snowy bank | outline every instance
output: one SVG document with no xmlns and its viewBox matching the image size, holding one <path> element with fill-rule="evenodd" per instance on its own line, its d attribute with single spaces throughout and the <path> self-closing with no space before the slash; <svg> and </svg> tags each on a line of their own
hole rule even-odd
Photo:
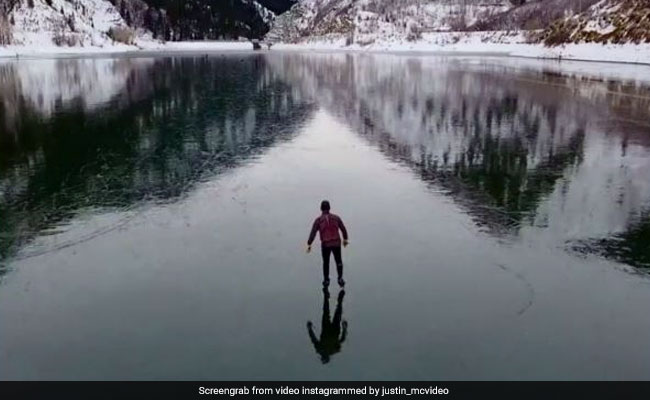
<svg viewBox="0 0 650 400">
<path fill-rule="evenodd" d="M 462 54 L 493 55 L 534 58 L 629 63 L 650 64 L 650 44 L 624 44 L 620 45 L 588 43 L 576 44 L 569 44 L 553 47 L 548 47 L 538 43 L 528 43 L 524 35 L 519 33 L 514 34 L 506 32 L 437 32 L 423 34 L 421 39 L 417 41 L 395 40 L 378 40 L 372 43 L 364 45 L 356 44 L 346 45 L 346 39 L 339 37 L 309 39 L 296 44 L 276 44 L 272 49 L 281 50 L 295 50 L 299 51 L 312 50 L 338 50 L 353 51 L 405 53 Z"/>
<path fill-rule="evenodd" d="M 505 32 L 440 32 L 423 34 L 419 41 L 393 40 L 380 40 L 364 45 L 357 44 L 347 45 L 345 38 L 337 37 L 309 39 L 296 44 L 278 43 L 273 45 L 272 50 L 293 51 L 339 51 L 434 54 L 483 55 L 606 62 L 650 64 L 650 44 L 624 44 L 620 45 L 588 43 L 547 47 L 542 44 L 528 43 L 524 35 L 519 33 L 514 34 Z M 161 42 L 153 40 L 139 39 L 135 45 L 129 45 L 114 43 L 95 46 L 59 47 L 53 44 L 36 44 L 0 47 L 0 57 L 42 57 L 114 54 L 216 52 L 231 51 L 252 51 L 252 43 L 245 41 L 223 41 Z"/>
<path fill-rule="evenodd" d="M 151 31 L 134 26 L 130 26 L 112 2 L 105 0 L 33 0 L 18 2 L 9 14 L 11 22 L 9 46 L 0 46 L 0 57 L 41 57 L 89 55 L 123 53 L 146 51 L 219 51 L 252 49 L 250 42 L 227 42 L 213 41 L 191 42 L 175 42 L 163 43 L 155 39 Z"/>
<path fill-rule="evenodd" d="M 100 55 L 123 54 L 132 54 L 156 52 L 163 53 L 186 52 L 208 52 L 241 51 L 252 50 L 252 43 L 239 41 L 235 42 L 209 41 L 183 42 L 168 42 L 164 43 L 156 41 L 139 41 L 134 45 L 126 45 L 117 43 L 101 46 L 69 47 L 60 47 L 53 45 L 46 45 L 12 46 L 0 47 L 0 57 L 10 57 L 14 58 L 27 57 L 45 57 L 68 56 Z"/>
</svg>

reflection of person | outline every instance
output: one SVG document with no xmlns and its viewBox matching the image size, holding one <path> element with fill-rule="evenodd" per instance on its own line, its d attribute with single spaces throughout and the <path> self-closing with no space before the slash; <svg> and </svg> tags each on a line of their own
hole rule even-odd
<svg viewBox="0 0 650 400">
<path fill-rule="evenodd" d="M 315 238 L 317 232 L 319 232 L 322 246 L 323 270 L 323 286 L 327 287 L 329 284 L 329 263 L 331 254 L 333 254 L 337 265 L 338 283 L 342 288 L 345 284 L 343 277 L 343 265 L 341 253 L 341 239 L 339 233 L 339 229 L 343 235 L 343 245 L 345 248 L 348 244 L 348 234 L 345 226 L 339 216 L 330 213 L 330 204 L 326 199 L 321 203 L 321 207 L 322 214 L 314 222 L 309 237 L 307 247 L 307 253 L 311 252 L 311 246 Z"/>
<path fill-rule="evenodd" d="M 316 351 L 320 356 L 322 363 L 325 364 L 330 361 L 331 356 L 341 351 L 341 346 L 345 340 L 347 335 L 347 321 L 341 322 L 342 316 L 342 305 L 345 291 L 341 290 L 338 295 L 337 304 L 333 320 L 330 322 L 329 293 L 328 288 L 323 288 L 324 299 L 320 338 L 317 338 L 313 330 L 313 325 L 311 321 L 307 322 L 308 333 Z"/>
</svg>

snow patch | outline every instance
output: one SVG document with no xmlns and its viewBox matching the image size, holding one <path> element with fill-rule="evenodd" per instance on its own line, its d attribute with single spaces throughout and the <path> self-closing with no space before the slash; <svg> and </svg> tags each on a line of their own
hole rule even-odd
<svg viewBox="0 0 650 400">
<path fill-rule="evenodd" d="M 10 15 L 14 21 L 14 44 L 19 45 L 37 47 L 54 47 L 65 46 L 69 47 L 78 46 L 85 47 L 89 46 L 102 47 L 114 44 L 108 36 L 109 29 L 116 26 L 128 26 L 113 5 L 107 0 L 53 0 L 49 1 L 41 0 L 33 0 L 33 7 L 30 7 L 30 1 L 21 1 Z"/>
<path fill-rule="evenodd" d="M 437 32 L 423 33 L 421 39 L 416 41 L 394 38 L 384 38 L 380 40 L 376 40 L 369 44 L 347 44 L 345 39 L 339 35 L 332 35 L 305 39 L 298 43 L 283 43 L 275 44 L 273 48 L 277 50 L 314 50 L 380 52 L 450 54 L 474 54 L 553 59 L 650 64 L 650 44 L 605 44 L 591 43 L 569 44 L 553 47 L 547 47 L 542 44 L 529 43 L 526 33 L 498 31 L 496 32 Z"/>
</svg>

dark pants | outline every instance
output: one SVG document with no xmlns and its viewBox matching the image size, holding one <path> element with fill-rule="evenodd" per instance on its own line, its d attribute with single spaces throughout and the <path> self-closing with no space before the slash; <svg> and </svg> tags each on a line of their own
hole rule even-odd
<svg viewBox="0 0 650 400">
<path fill-rule="evenodd" d="M 335 261 L 337 265 L 337 269 L 338 277 L 341 278 L 343 277 L 343 266 L 341 252 L 341 246 L 334 247 L 322 247 L 323 269 L 323 275 L 325 280 L 329 280 L 329 271 L 330 255 L 333 254 Z"/>
</svg>

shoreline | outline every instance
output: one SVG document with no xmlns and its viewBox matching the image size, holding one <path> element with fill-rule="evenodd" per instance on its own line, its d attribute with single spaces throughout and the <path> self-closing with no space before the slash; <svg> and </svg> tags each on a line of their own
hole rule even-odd
<svg viewBox="0 0 650 400">
<path fill-rule="evenodd" d="M 272 48 L 283 50 L 326 50 L 353 51 L 377 53 L 465 55 L 500 56 L 534 59 L 559 60 L 625 64 L 650 66 L 650 43 L 636 44 L 623 44 L 619 45 L 590 43 L 570 44 L 548 47 L 540 43 L 528 43 L 526 33 L 494 31 L 492 32 L 438 32 L 424 33 L 419 40 L 411 42 L 401 39 L 392 39 L 368 40 L 368 44 L 363 45 L 357 44 L 346 46 L 344 38 L 334 37 L 313 38 L 298 44 L 289 44 L 279 43 Z"/>
<path fill-rule="evenodd" d="M 129 45 L 119 44 L 103 47 L 92 46 L 82 47 L 32 46 L 9 45 L 4 47 L 0 46 L 0 60 L 7 59 L 28 59 L 51 58 L 82 57 L 129 55 L 140 55 L 172 53 L 180 53 L 184 52 L 191 53 L 211 51 L 252 51 L 252 45 L 248 42 L 238 42 L 198 41 L 196 42 L 169 42 L 165 43 L 155 42 L 141 42 L 135 45 Z"/>
<path fill-rule="evenodd" d="M 415 42 L 380 42 L 367 45 L 354 44 L 346 46 L 343 39 L 315 40 L 295 44 L 287 43 L 277 43 L 272 46 L 271 51 L 377 53 L 403 55 L 470 56 L 498 57 L 579 62 L 650 66 L 650 43 L 636 45 L 632 44 L 617 45 L 593 44 L 570 44 L 553 47 L 546 47 L 541 44 L 522 43 L 520 33 L 505 41 L 486 41 L 483 33 L 464 33 L 461 39 L 450 40 L 452 33 L 439 33 Z M 207 41 L 203 42 L 146 42 L 135 45 L 118 44 L 107 47 L 8 46 L 0 47 L 0 60 L 22 59 L 94 57 L 111 56 L 148 56 L 168 54 L 245 51 L 253 52 L 252 44 L 248 42 L 228 42 Z M 263 48 L 262 52 L 269 51 Z"/>
</svg>

